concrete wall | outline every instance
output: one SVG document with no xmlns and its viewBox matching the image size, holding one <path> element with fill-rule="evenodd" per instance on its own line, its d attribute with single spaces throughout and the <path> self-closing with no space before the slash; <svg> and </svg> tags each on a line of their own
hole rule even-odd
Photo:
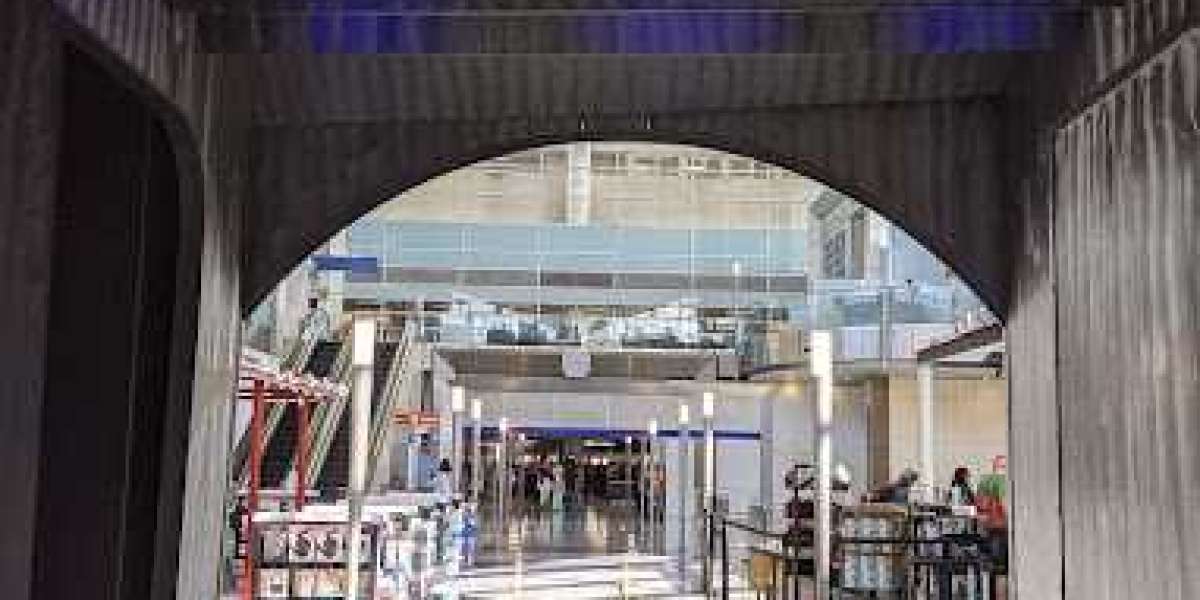
<svg viewBox="0 0 1200 600">
<path fill-rule="evenodd" d="M 49 8 L 38 0 L 18 0 L 0 5 L 0 39 L 6 40 L 0 59 L 0 72 L 5 74 L 0 87 L 0 319 L 0 421 L 0 452 L 5 464 L 5 493 L 0 495 L 0 522 L 5 533 L 0 536 L 0 579 L 7 597 L 22 600 L 30 597 L 36 519 L 39 454 L 50 277 L 52 227 L 55 201 L 60 103 L 60 47 L 57 34 L 49 27 Z"/>
<path fill-rule="evenodd" d="M 1141 0 L 1108 10 L 1090 21 L 1083 47 L 1070 61 L 1072 78 L 1059 77 L 1063 90 L 1056 90 L 1057 125 L 1039 130 L 1028 174 L 1013 185 L 1019 204 L 1013 309 L 1009 320 L 1012 384 L 1014 590 L 1018 598 L 1192 598 L 1200 594 L 1200 522 L 1195 511 L 1200 492 L 1197 480 L 1198 368 L 1196 256 L 1197 107 L 1198 49 L 1195 3 L 1164 0 Z"/>
<path fill-rule="evenodd" d="M 1200 592 L 1200 480 L 1196 478 L 1200 463 L 1200 347 L 1198 341 L 1200 282 L 1194 275 L 1198 256 L 1196 202 L 1200 134 L 1197 130 L 1200 33 L 1192 32 L 1135 72 L 1059 131 L 1056 137 L 1055 248 L 1058 303 L 1058 345 L 1062 504 L 1065 589 L 1067 598 L 1110 598 L 1142 596 L 1168 599 L 1196 597 Z"/>
</svg>

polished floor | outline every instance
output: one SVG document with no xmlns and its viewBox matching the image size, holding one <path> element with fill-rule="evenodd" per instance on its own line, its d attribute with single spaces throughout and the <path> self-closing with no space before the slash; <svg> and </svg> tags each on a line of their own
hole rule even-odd
<svg viewBox="0 0 1200 600">
<path fill-rule="evenodd" d="M 452 568 L 445 581 L 430 588 L 431 597 L 451 599 L 550 598 L 682 598 L 703 596 L 688 593 L 683 585 L 678 561 L 654 551 L 660 544 L 655 532 L 641 531 L 637 517 L 625 509 L 596 504 L 573 511 L 527 510 L 513 516 L 504 527 L 485 527 L 473 556 L 464 556 L 460 568 Z M 694 581 L 697 573 L 687 573 L 687 579 Z"/>
</svg>

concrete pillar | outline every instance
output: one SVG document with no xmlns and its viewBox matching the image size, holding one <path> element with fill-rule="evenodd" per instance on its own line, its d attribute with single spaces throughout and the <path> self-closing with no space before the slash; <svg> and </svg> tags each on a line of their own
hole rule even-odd
<svg viewBox="0 0 1200 600">
<path fill-rule="evenodd" d="M 348 598 L 353 600 L 359 598 L 359 568 L 361 545 L 361 530 L 363 503 L 365 494 L 366 473 L 369 445 L 371 400 L 374 371 L 373 367 L 377 323 L 371 318 L 360 318 L 355 320 L 352 339 L 353 389 L 351 400 L 351 430 L 349 488 L 349 542 L 347 568 Z"/>
<path fill-rule="evenodd" d="M 416 491 L 421 485 L 419 469 L 420 447 L 420 436 L 414 431 L 408 433 L 407 446 L 407 458 L 406 491 Z"/>
<path fill-rule="evenodd" d="M 685 402 L 679 406 L 679 422 L 677 451 L 678 463 L 678 475 L 679 479 L 677 487 L 679 496 L 678 541 L 679 545 L 678 554 L 681 579 L 686 585 L 686 567 L 688 559 L 688 531 L 692 513 L 690 505 L 694 493 L 692 481 L 692 461 L 690 453 L 690 441 L 689 407 Z"/>
<path fill-rule="evenodd" d="M 932 362 L 924 362 L 919 364 L 917 370 L 919 402 L 919 435 L 920 481 L 928 486 L 932 486 L 934 482 L 933 449 L 933 407 L 935 390 L 934 373 L 934 367 Z"/>
<path fill-rule="evenodd" d="M 483 485 L 483 474 L 482 427 L 482 407 L 481 400 L 477 398 L 472 400 L 471 417 L 473 427 L 472 444 L 471 496 L 473 502 L 479 505 Z"/>
<path fill-rule="evenodd" d="M 462 466 L 464 455 L 464 442 L 462 432 L 463 423 L 462 418 L 465 407 L 465 389 L 460 386 L 453 386 L 451 390 L 451 438 L 452 494 L 459 494 L 464 490 L 462 472 Z"/>
<path fill-rule="evenodd" d="M 453 371 L 448 362 L 435 352 L 432 357 L 431 371 L 432 375 L 433 410 L 439 414 L 439 426 L 437 436 L 437 450 L 435 455 L 438 461 L 451 459 L 453 454 L 452 442 L 453 438 L 453 429 L 451 403 L 451 380 L 454 375 Z"/>
<path fill-rule="evenodd" d="M 497 497 L 498 508 L 497 513 L 497 530 L 501 531 L 507 521 L 507 515 L 509 495 L 512 488 L 511 483 L 511 472 L 508 429 L 508 422 L 506 417 L 500 417 L 498 424 L 498 430 L 499 436 L 497 448 L 498 458 L 497 467 L 499 471 Z"/>
<path fill-rule="evenodd" d="M 811 337 L 811 364 L 814 389 L 815 427 L 815 450 L 817 473 L 815 508 L 816 521 L 814 547 L 814 561 L 817 598 L 829 598 L 830 588 L 831 540 L 832 518 L 831 507 L 832 442 L 833 426 L 833 397 L 832 334 L 828 331 L 813 331 Z"/>
<path fill-rule="evenodd" d="M 771 508 L 774 501 L 774 454 L 773 450 L 774 426 L 774 397 L 769 394 L 760 398 L 759 457 L 759 503 L 765 512 L 766 522 L 760 525 L 769 526 L 772 514 Z"/>
</svg>

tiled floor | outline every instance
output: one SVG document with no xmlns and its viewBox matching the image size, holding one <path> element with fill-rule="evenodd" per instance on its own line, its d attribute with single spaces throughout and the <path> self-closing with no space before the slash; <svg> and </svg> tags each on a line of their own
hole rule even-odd
<svg viewBox="0 0 1200 600">
<path fill-rule="evenodd" d="M 480 599 L 521 598 L 533 599 L 568 598 L 675 598 L 694 597 L 682 590 L 677 561 L 648 550 L 656 545 L 651 536 L 638 530 L 636 517 L 617 509 L 594 506 L 579 511 L 557 512 L 531 512 L 512 519 L 504 530 L 486 532 L 472 565 L 463 567 L 458 575 L 431 589 L 442 598 Z"/>
</svg>

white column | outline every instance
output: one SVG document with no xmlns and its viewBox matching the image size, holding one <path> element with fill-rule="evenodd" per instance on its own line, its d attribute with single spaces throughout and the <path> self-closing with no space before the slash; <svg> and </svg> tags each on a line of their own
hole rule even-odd
<svg viewBox="0 0 1200 600">
<path fill-rule="evenodd" d="M 775 399 L 772 394 L 766 394 L 760 398 L 760 415 L 759 465 L 760 469 L 759 478 L 759 502 L 765 512 L 766 523 L 760 524 L 769 528 L 771 520 L 774 500 L 774 467 L 773 442 L 774 420 L 773 416 Z"/>
<path fill-rule="evenodd" d="M 702 410 L 704 434 L 703 461 L 703 484 L 702 495 L 703 509 L 707 515 L 715 510 L 715 445 L 714 428 L 715 400 L 713 392 L 704 392 L 702 402 Z M 702 590 L 707 593 L 711 590 L 712 574 L 710 570 L 712 556 L 708 553 L 714 542 L 710 537 L 711 530 L 705 518 L 703 524 L 702 535 L 698 536 L 698 541 L 701 545 L 701 554 L 703 558 L 703 579 Z"/>
<path fill-rule="evenodd" d="M 658 425 L 656 420 L 651 419 L 648 427 L 649 437 L 647 454 L 648 458 L 648 514 L 650 522 L 650 531 L 652 535 L 657 531 L 658 517 L 658 500 L 657 477 L 659 461 L 655 454 L 656 450 L 661 453 L 661 447 L 658 441 Z"/>
<path fill-rule="evenodd" d="M 633 447 L 632 449 L 633 440 L 632 436 L 625 436 L 625 464 L 624 468 L 626 484 L 626 491 L 625 496 L 630 502 L 630 506 L 629 510 L 632 512 L 636 504 L 635 488 L 633 477 Z"/>
<path fill-rule="evenodd" d="M 811 363 L 815 395 L 817 479 L 816 492 L 816 529 L 814 555 L 817 594 L 817 598 L 828 598 L 830 593 L 831 521 L 831 488 L 833 409 L 833 352 L 831 331 L 814 331 L 811 335 Z"/>
<path fill-rule="evenodd" d="M 349 544 L 347 565 L 348 599 L 358 599 L 362 536 L 362 516 L 369 440 L 370 416 L 375 340 L 377 324 L 372 318 L 359 317 L 354 322 L 352 344 L 352 363 L 354 371 L 354 385 L 351 400 L 351 439 L 349 463 Z"/>
<path fill-rule="evenodd" d="M 705 509 L 710 510 L 714 508 L 715 481 L 715 435 L 714 431 L 715 401 L 713 392 L 704 392 L 702 408 L 704 434 L 704 461 L 703 484 L 703 496 L 705 504 Z"/>
<path fill-rule="evenodd" d="M 919 436 L 920 480 L 928 487 L 934 484 L 933 448 L 933 406 L 935 391 L 934 366 L 932 362 L 921 362 L 917 369 L 919 401 Z"/>
<path fill-rule="evenodd" d="M 471 488 L 472 501 L 476 506 L 480 506 L 480 500 L 483 478 L 483 457 L 481 436 L 482 432 L 482 404 L 479 398 L 472 399 L 471 416 L 473 422 Z"/>
<path fill-rule="evenodd" d="M 689 413 L 688 406 L 685 402 L 679 408 L 678 452 L 679 478 L 678 486 L 679 494 L 679 565 L 681 578 L 686 585 L 686 568 L 688 556 L 687 544 L 690 515 L 689 506 L 691 497 L 695 494 L 692 488 L 692 475 L 691 471 Z"/>
<path fill-rule="evenodd" d="M 451 389 L 452 435 L 452 495 L 461 493 L 463 489 L 462 474 L 462 466 L 464 451 L 461 429 L 462 425 L 461 418 L 462 414 L 465 409 L 465 389 L 461 386 L 456 386 Z"/>
<path fill-rule="evenodd" d="M 407 467 L 406 490 L 410 492 L 416 491 L 421 483 L 419 477 L 420 437 L 414 429 L 407 433 L 408 437 L 407 444 Z"/>
<path fill-rule="evenodd" d="M 498 424 L 499 433 L 498 448 L 498 460 L 497 464 L 500 471 L 498 479 L 498 493 L 497 530 L 502 532 L 506 522 L 506 514 L 511 486 L 511 470 L 509 462 L 508 441 L 508 422 L 506 417 L 500 417 Z M 505 539 L 499 542 L 504 543 Z"/>
</svg>

